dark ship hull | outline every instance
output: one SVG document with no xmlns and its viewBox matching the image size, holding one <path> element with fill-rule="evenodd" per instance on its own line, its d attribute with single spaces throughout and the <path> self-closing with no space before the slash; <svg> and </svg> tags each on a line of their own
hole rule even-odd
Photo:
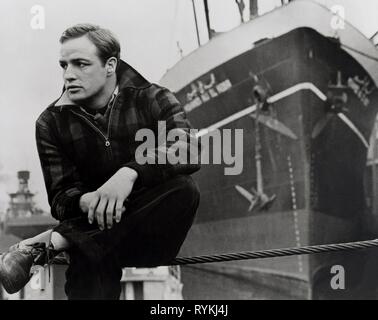
<svg viewBox="0 0 378 320">
<path fill-rule="evenodd" d="M 368 228 L 364 199 L 364 171 L 366 166 L 367 146 L 376 115 L 378 98 L 374 80 L 362 65 L 341 47 L 337 40 L 328 38 L 310 28 L 298 27 L 273 39 L 265 39 L 246 51 L 209 70 L 176 91 L 177 97 L 183 104 L 194 127 L 201 129 L 243 129 L 243 171 L 237 175 L 224 175 L 225 165 L 204 165 L 195 176 L 201 191 L 201 201 L 195 222 L 180 252 L 182 256 L 224 253 L 342 242 L 361 240 L 374 236 L 374 230 Z M 373 297 L 378 284 L 374 282 L 377 251 L 372 249 L 353 253 L 336 253 L 219 263 L 182 268 L 183 289 L 184 299 L 194 299 L 350 298 Z M 246 111 L 253 111 L 255 102 L 252 90 L 257 85 L 267 93 L 269 103 L 261 113 L 272 120 L 259 122 L 263 192 L 276 198 L 268 209 L 261 211 L 257 205 L 251 209 L 247 197 L 258 184 L 256 164 L 256 121 Z M 336 265 L 343 266 L 346 276 L 346 289 L 334 290 L 330 285 L 333 275 L 331 269 Z M 269 126 L 269 121 L 279 121 L 280 127 Z M 208 150 L 214 150 L 211 142 Z"/>
</svg>

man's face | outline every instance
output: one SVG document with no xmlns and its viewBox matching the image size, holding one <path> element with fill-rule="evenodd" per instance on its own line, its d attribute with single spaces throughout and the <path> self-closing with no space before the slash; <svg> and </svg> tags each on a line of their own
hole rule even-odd
<svg viewBox="0 0 378 320">
<path fill-rule="evenodd" d="M 70 99 L 74 102 L 86 101 L 94 99 L 102 94 L 105 85 L 108 79 L 106 69 L 101 60 L 97 54 L 97 47 L 85 36 L 82 37 L 68 40 L 63 43 L 61 47 L 59 63 L 63 69 L 64 84 Z"/>
</svg>

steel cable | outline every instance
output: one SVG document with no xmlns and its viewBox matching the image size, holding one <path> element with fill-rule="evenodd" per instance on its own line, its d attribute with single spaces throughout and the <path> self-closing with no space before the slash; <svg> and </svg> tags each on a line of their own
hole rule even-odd
<svg viewBox="0 0 378 320">
<path fill-rule="evenodd" d="M 162 264 L 159 266 L 182 265 L 209 263 L 222 262 L 238 260 L 263 259 L 298 255 L 322 253 L 340 251 L 357 250 L 378 247 L 378 239 L 371 240 L 359 241 L 354 242 L 331 244 L 284 248 L 242 252 L 221 254 L 186 257 L 177 257 L 171 262 L 166 264 Z M 62 256 L 57 256 L 52 260 L 52 264 L 67 264 L 67 259 Z"/>
<path fill-rule="evenodd" d="M 378 238 L 373 240 L 370 240 L 354 242 L 333 244 L 329 244 L 308 246 L 288 248 L 272 249 L 266 250 L 232 253 L 213 255 L 209 255 L 189 257 L 178 257 L 172 261 L 169 265 L 181 265 L 205 263 L 223 262 L 227 261 L 240 260 L 272 258 L 278 257 L 297 255 L 323 253 L 337 251 L 341 251 L 363 249 L 374 247 L 378 247 Z"/>
</svg>

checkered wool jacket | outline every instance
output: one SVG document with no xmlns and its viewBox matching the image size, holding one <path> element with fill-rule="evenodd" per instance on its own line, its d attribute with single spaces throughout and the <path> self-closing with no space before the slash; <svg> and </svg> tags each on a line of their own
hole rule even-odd
<svg viewBox="0 0 378 320">
<path fill-rule="evenodd" d="M 79 200 L 81 195 L 87 192 L 94 191 L 107 181 L 117 170 L 124 166 L 132 168 L 139 172 L 134 188 L 150 187 L 163 182 L 178 174 L 190 174 L 200 169 L 200 165 L 195 163 L 194 158 L 199 154 L 198 145 L 195 137 L 189 132 L 191 127 L 181 106 L 172 93 L 166 88 L 150 83 L 129 65 L 121 60 L 117 70 L 117 77 L 119 92 L 108 108 L 104 116 L 105 121 L 99 122 L 82 108 L 69 101 L 67 95 L 63 92 L 62 96 L 46 108 L 36 121 L 36 141 L 51 210 L 52 216 L 61 221 L 83 214 L 79 208 Z M 137 149 L 142 142 L 135 139 L 136 132 L 140 129 L 151 129 L 156 135 L 156 144 L 149 147 L 146 153 L 138 154 Z M 177 164 L 159 164 L 157 159 L 174 151 L 181 155 L 190 155 L 191 161 L 180 160 Z M 167 142 L 158 138 L 158 121 L 165 121 L 167 133 L 171 130 L 175 133 L 177 142 Z M 142 165 L 137 159 L 143 156 L 151 160 Z M 164 142 L 158 144 L 158 140 Z"/>
</svg>

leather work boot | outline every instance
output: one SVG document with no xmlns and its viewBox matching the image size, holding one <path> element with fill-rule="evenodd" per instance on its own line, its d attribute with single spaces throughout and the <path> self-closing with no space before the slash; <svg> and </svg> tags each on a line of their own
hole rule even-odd
<svg viewBox="0 0 378 320">
<path fill-rule="evenodd" d="M 36 243 L 31 245 L 18 244 L 9 248 L 9 250 L 0 256 L 0 282 L 8 293 L 11 294 L 15 293 L 22 289 L 29 281 L 32 275 L 30 273 L 31 269 L 33 265 L 43 265 L 48 262 L 49 250 L 44 243 Z"/>
</svg>

